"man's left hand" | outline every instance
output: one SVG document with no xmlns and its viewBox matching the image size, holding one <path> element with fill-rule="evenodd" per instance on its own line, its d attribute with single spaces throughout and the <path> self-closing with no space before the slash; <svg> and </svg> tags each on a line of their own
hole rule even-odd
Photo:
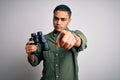
<svg viewBox="0 0 120 80">
<path fill-rule="evenodd" d="M 64 48 L 65 50 L 69 50 L 75 45 L 77 41 L 73 33 L 69 31 L 63 30 L 60 34 L 58 39 L 56 41 L 57 46 L 61 48 Z"/>
</svg>

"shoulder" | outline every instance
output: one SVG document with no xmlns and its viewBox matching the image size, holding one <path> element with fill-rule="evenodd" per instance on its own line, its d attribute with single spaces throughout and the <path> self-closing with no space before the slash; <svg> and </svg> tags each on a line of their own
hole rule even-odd
<svg viewBox="0 0 120 80">
<path fill-rule="evenodd" d="M 82 31 L 78 30 L 69 30 L 69 31 L 74 33 L 77 34 L 83 34 Z"/>
<path fill-rule="evenodd" d="M 47 36 L 51 36 L 53 33 L 54 32 L 50 32 L 45 35 L 47 38 Z"/>
</svg>

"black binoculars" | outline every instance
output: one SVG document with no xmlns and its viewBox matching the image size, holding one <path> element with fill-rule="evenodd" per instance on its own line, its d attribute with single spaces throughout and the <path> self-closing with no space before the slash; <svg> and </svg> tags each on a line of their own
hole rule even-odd
<svg viewBox="0 0 120 80">
<path fill-rule="evenodd" d="M 37 45 L 39 42 L 41 44 L 43 52 L 44 51 L 48 51 L 49 50 L 49 46 L 45 37 L 40 30 L 39 32 L 35 33 L 31 33 L 31 39 L 30 37 L 29 41 L 34 41 L 34 45 Z M 31 45 L 33 45 L 32 43 Z"/>
</svg>

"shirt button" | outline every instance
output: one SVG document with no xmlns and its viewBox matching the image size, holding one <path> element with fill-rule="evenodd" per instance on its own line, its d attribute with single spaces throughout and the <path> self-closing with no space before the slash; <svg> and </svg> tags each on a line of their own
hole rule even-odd
<svg viewBox="0 0 120 80">
<path fill-rule="evenodd" d="M 59 64 L 56 64 L 56 68 L 58 65 Z"/>
<path fill-rule="evenodd" d="M 56 79 L 57 78 L 60 76 L 56 75 Z"/>
<path fill-rule="evenodd" d="M 56 53 L 56 56 L 58 56 L 58 53 Z"/>
<path fill-rule="evenodd" d="M 57 37 L 57 34 L 53 34 L 54 37 Z"/>
</svg>

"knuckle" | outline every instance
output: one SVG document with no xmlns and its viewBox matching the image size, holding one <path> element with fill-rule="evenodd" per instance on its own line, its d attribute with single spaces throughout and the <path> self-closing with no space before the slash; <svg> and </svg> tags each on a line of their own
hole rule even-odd
<svg viewBox="0 0 120 80">
<path fill-rule="evenodd" d="M 61 43 L 65 43 L 65 41 L 63 40 L 61 40 Z"/>
<path fill-rule="evenodd" d="M 66 45 L 70 45 L 70 43 L 68 42 L 66 42 Z"/>
</svg>

